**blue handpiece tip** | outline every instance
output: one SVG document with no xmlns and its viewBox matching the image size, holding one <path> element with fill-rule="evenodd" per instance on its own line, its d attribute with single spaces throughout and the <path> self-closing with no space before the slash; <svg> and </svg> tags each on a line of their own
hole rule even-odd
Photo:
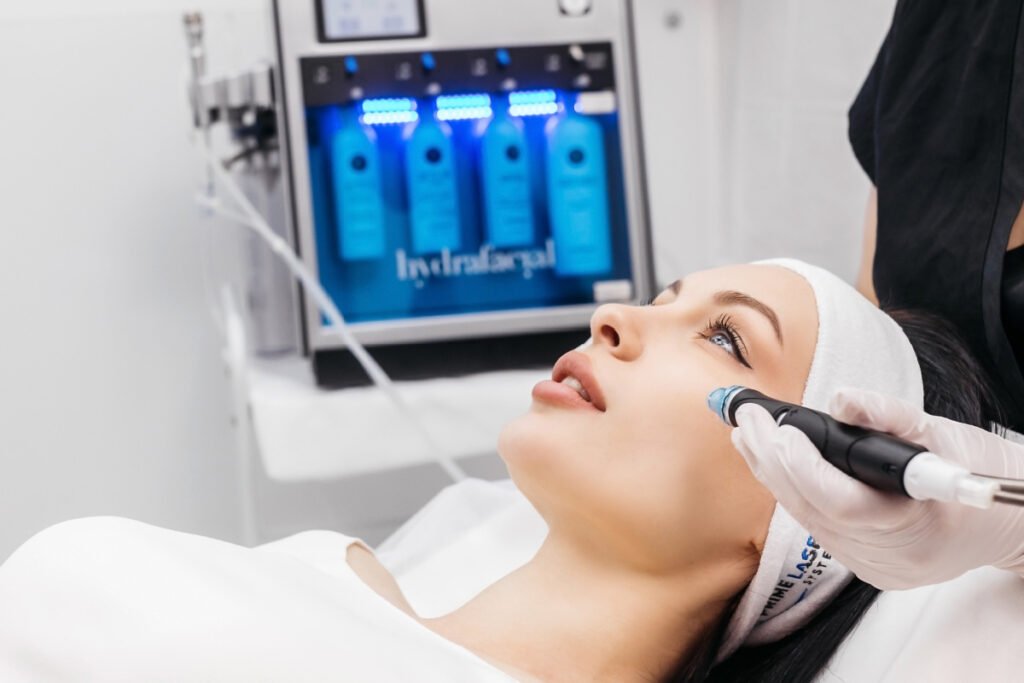
<svg viewBox="0 0 1024 683">
<path fill-rule="evenodd" d="M 720 418 L 724 423 L 729 424 L 728 416 L 725 413 L 727 403 L 730 396 L 741 387 L 735 386 L 729 387 L 721 387 L 714 390 L 707 396 L 707 402 L 708 408 Z"/>
</svg>

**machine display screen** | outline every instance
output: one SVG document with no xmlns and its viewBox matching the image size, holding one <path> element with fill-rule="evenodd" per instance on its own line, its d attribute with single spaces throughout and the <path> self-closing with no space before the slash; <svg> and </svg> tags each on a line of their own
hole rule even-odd
<svg viewBox="0 0 1024 683">
<path fill-rule="evenodd" d="M 329 42 L 374 39 L 417 37 L 425 35 L 422 0 L 318 0 L 321 41 Z"/>
<path fill-rule="evenodd" d="M 588 305 L 632 300 L 635 294 L 619 112 L 614 90 L 611 44 L 584 45 L 584 67 L 572 66 L 572 45 L 438 51 L 432 54 L 435 67 L 430 77 L 443 84 L 441 93 L 425 93 L 421 53 L 362 54 L 352 74 L 344 77 L 344 57 L 310 57 L 303 62 L 306 104 L 305 118 L 316 264 L 320 280 L 350 322 L 365 323 Z M 588 84 L 597 91 L 579 90 L 578 75 L 587 66 Z M 512 73 L 520 89 L 504 87 Z M 348 97 L 355 85 L 362 91 L 359 100 Z"/>
</svg>

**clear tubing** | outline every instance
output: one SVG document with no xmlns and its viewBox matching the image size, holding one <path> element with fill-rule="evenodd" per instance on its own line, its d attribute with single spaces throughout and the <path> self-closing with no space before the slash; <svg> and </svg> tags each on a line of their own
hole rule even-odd
<svg viewBox="0 0 1024 683">
<path fill-rule="evenodd" d="M 241 214 L 227 210 L 214 200 L 201 196 L 198 201 L 215 212 L 252 229 L 285 264 L 302 285 L 307 294 L 311 297 L 372 380 L 398 408 L 419 433 L 427 445 L 432 457 L 455 482 L 465 480 L 466 474 L 452 459 L 446 455 L 383 370 L 351 332 L 340 311 L 316 278 L 285 241 L 278 236 L 253 206 L 244 193 L 203 140 L 199 140 L 199 147 L 214 178 L 227 193 L 240 210 Z"/>
</svg>

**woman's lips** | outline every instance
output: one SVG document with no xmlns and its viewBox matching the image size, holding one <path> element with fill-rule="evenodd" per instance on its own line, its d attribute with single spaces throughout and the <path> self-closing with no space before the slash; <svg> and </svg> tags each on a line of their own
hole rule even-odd
<svg viewBox="0 0 1024 683">
<path fill-rule="evenodd" d="M 593 372 L 590 358 L 582 352 L 570 351 L 562 356 L 554 366 L 551 380 L 545 380 L 534 387 L 533 394 L 535 399 L 568 407 L 586 408 L 604 412 L 606 408 L 604 396 Z M 563 380 L 570 376 L 577 379 L 590 400 L 586 400 L 573 388 L 562 383 Z"/>
<path fill-rule="evenodd" d="M 543 380 L 533 387 L 532 394 L 533 398 L 544 403 L 570 408 L 577 408 L 598 411 L 597 407 L 592 403 L 587 401 L 574 389 L 564 384 L 550 380 Z"/>
</svg>

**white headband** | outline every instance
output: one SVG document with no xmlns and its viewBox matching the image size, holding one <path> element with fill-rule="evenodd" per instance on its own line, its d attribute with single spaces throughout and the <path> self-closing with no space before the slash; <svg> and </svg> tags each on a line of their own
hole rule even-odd
<svg viewBox="0 0 1024 683">
<path fill-rule="evenodd" d="M 818 315 L 818 332 L 814 355 L 802 399 L 803 406 L 825 411 L 831 395 L 841 387 L 868 389 L 898 397 L 920 406 L 923 402 L 923 386 L 916 354 L 899 325 L 845 282 L 826 270 L 792 259 L 775 259 L 755 263 L 786 268 L 800 275 L 810 284 L 815 296 Z M 757 572 L 745 591 L 727 627 L 717 660 L 721 662 L 743 645 L 759 645 L 777 641 L 802 627 L 837 595 L 851 581 L 852 573 L 815 543 L 808 532 L 780 506 L 776 505 Z"/>
</svg>

